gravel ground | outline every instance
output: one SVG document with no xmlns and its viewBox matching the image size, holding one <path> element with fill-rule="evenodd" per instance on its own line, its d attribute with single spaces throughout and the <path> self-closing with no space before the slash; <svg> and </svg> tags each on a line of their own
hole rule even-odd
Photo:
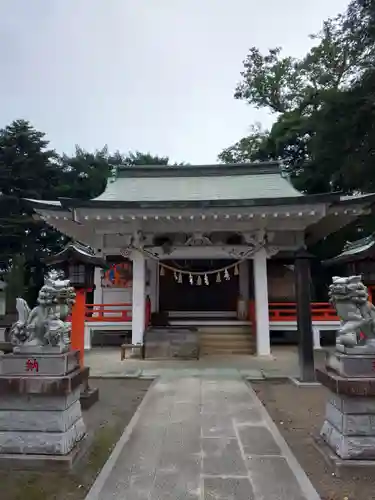
<svg viewBox="0 0 375 500">
<path fill-rule="evenodd" d="M 82 413 L 86 424 L 91 444 L 86 454 L 77 465 L 72 473 L 64 475 L 56 473 L 4 472 L 0 472 L 0 500 L 80 500 L 84 499 L 88 491 L 122 433 L 129 422 L 148 389 L 151 381 L 131 379 L 91 379 L 90 386 L 100 388 L 99 401 L 88 410 Z"/>
<path fill-rule="evenodd" d="M 321 496 L 321 500 L 375 500 L 375 468 L 371 471 L 351 473 L 347 471 L 343 471 L 340 478 L 335 476 L 333 472 L 314 445 L 313 435 L 318 434 L 324 419 L 324 410 L 328 391 L 323 387 L 299 388 L 288 382 L 257 382 L 251 384 L 301 465 L 305 470 L 314 486 Z"/>
</svg>

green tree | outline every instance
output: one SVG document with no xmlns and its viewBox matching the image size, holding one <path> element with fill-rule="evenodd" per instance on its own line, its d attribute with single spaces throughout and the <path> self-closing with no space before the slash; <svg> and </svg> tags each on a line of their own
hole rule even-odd
<svg viewBox="0 0 375 500">
<path fill-rule="evenodd" d="M 133 152 L 129 152 L 126 156 L 122 156 L 123 161 L 123 165 L 169 165 L 169 157 L 163 156 L 152 155 L 151 153 L 142 153 L 138 151 Z"/>
<path fill-rule="evenodd" d="M 114 155 L 110 155 L 106 147 L 91 153 L 84 150 L 77 145 L 73 155 L 63 154 L 60 160 L 60 173 L 62 181 L 57 190 L 55 198 L 64 197 L 82 199 L 91 199 L 98 196 L 104 191 L 106 184 L 108 178 L 114 165 L 122 164 L 123 160 L 119 152 Z"/>
<path fill-rule="evenodd" d="M 58 157 L 54 151 L 48 149 L 48 143 L 44 138 L 44 134 L 35 130 L 29 123 L 23 120 L 18 120 L 0 131 L 0 206 L 1 210 L 0 221 L 0 257 L 3 267 L 7 267 L 7 261 L 15 254 L 34 255 L 36 248 L 35 242 L 44 241 L 47 229 L 44 223 L 33 219 L 32 212 L 23 201 L 24 198 L 49 199 L 54 197 L 59 181 L 59 172 Z M 49 239 L 46 244 L 52 244 Z"/>
<path fill-rule="evenodd" d="M 54 200 L 60 197 L 89 199 L 99 196 L 104 190 L 108 178 L 116 168 L 122 165 L 151 164 L 167 165 L 170 160 L 166 157 L 154 156 L 149 153 L 131 152 L 124 155 L 119 152 L 109 153 L 106 147 L 91 153 L 77 146 L 74 154 L 60 156 L 48 147 L 48 142 L 43 133 L 38 131 L 26 120 L 17 120 L 0 130 L 0 273 L 7 274 L 9 279 L 17 282 L 16 287 L 9 286 L 9 293 L 20 288 L 19 282 L 23 280 L 30 302 L 35 301 L 36 293 L 42 282 L 45 270 L 43 260 L 45 256 L 59 251 L 66 242 L 68 238 L 37 218 L 25 199 Z M 15 295 L 11 301 L 14 306 Z M 22 265 L 17 264 L 22 260 Z"/>
<path fill-rule="evenodd" d="M 59 181 L 57 161 L 58 157 L 55 151 L 47 149 L 49 143 L 45 139 L 45 134 L 35 130 L 26 120 L 17 120 L 0 131 L 0 188 L 3 195 L 41 199 L 50 199 Z"/>
<path fill-rule="evenodd" d="M 311 154 L 311 161 L 306 164 L 303 173 L 306 179 L 310 178 L 316 190 L 318 176 L 329 179 L 330 185 L 325 187 L 337 191 L 341 190 L 348 193 L 359 192 L 375 192 L 375 173 L 374 166 L 375 152 L 374 148 L 375 140 L 375 70 L 368 70 L 351 88 L 345 91 L 332 94 L 312 120 L 314 135 L 313 133 L 310 146 Z"/>
<path fill-rule="evenodd" d="M 257 123 L 251 127 L 251 134 L 245 137 L 233 145 L 223 150 L 218 156 L 219 160 L 225 163 L 243 163 L 251 161 L 265 160 L 269 159 L 269 152 L 267 149 L 269 135 L 269 131 L 263 129 L 260 123 Z"/>
<path fill-rule="evenodd" d="M 295 186 L 305 193 L 319 193 L 333 191 L 342 191 L 349 193 L 375 191 L 374 151 L 375 129 L 375 0 L 352 0 L 344 13 L 324 22 L 322 30 L 311 37 L 316 43 L 305 56 L 299 59 L 283 55 L 280 48 L 273 49 L 264 55 L 256 48 L 252 48 L 244 62 L 242 80 L 235 90 L 235 97 L 257 108 L 264 108 L 274 113 L 275 121 L 269 132 L 262 132 L 259 127 L 254 128 L 249 136 L 242 139 L 219 154 L 219 160 L 229 163 L 264 159 L 279 160 Z M 357 239 L 375 230 L 373 215 L 361 219 L 343 229 L 340 233 L 317 244 L 311 250 L 323 259 L 340 251 L 345 241 Z"/>
<path fill-rule="evenodd" d="M 6 314 L 14 314 L 16 310 L 16 297 L 23 297 L 25 294 L 25 270 L 24 272 L 25 264 L 25 259 L 24 255 L 20 254 L 16 254 L 12 256 L 11 263 L 5 275 L 7 285 L 6 292 Z"/>
<path fill-rule="evenodd" d="M 33 212 L 24 200 L 28 198 L 39 199 L 53 199 L 60 182 L 60 172 L 58 155 L 52 150 L 48 149 L 48 144 L 43 133 L 36 130 L 25 120 L 17 120 L 0 131 L 0 268 L 3 272 L 10 272 L 10 278 L 16 273 L 18 277 L 16 282 L 20 281 L 19 275 L 22 268 L 24 279 L 27 274 L 31 276 L 35 273 L 40 274 L 41 260 L 44 255 L 59 249 L 64 238 L 61 234 L 46 225 L 43 221 L 37 220 L 33 217 Z M 16 263 L 21 259 L 25 262 L 20 266 Z M 11 285 L 8 292 L 12 291 Z"/>
<path fill-rule="evenodd" d="M 369 125 L 373 119 L 371 104 L 372 97 L 372 70 L 375 60 L 374 18 L 375 0 L 352 0 L 346 12 L 324 22 L 322 30 L 311 37 L 316 43 L 302 59 L 283 56 L 280 48 L 272 49 L 265 56 L 253 46 L 245 60 L 242 80 L 235 90 L 235 98 L 243 100 L 252 106 L 265 108 L 274 113 L 276 120 L 269 133 L 259 134 L 259 128 L 253 129 L 251 134 L 220 153 L 219 158 L 223 162 L 252 161 L 262 159 L 282 160 L 283 168 L 289 173 L 294 184 L 303 191 L 313 193 L 341 190 L 348 192 L 372 189 L 374 175 L 366 166 L 365 157 L 369 159 L 371 135 Z"/>
<path fill-rule="evenodd" d="M 67 197 L 81 199 L 91 199 L 100 195 L 105 189 L 108 177 L 114 174 L 117 168 L 122 166 L 145 165 L 168 165 L 170 161 L 168 157 L 154 155 L 137 151 L 124 154 L 118 151 L 114 153 L 109 153 L 107 146 L 92 153 L 88 152 L 76 145 L 75 153 L 71 156 L 64 154 L 61 158 L 61 174 L 62 181 L 57 190 L 57 197 Z"/>
</svg>

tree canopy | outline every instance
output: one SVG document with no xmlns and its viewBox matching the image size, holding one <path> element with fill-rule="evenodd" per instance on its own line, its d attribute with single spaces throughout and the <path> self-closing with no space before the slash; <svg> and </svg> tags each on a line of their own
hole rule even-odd
<svg viewBox="0 0 375 500">
<path fill-rule="evenodd" d="M 263 55 L 257 47 L 252 47 L 244 60 L 241 80 L 235 89 L 234 96 L 257 108 L 264 108 L 274 114 L 275 120 L 270 130 L 265 130 L 258 124 L 253 126 L 249 135 L 223 150 L 219 155 L 219 160 L 226 163 L 269 160 L 279 160 L 283 169 L 297 189 L 310 194 L 338 191 L 351 194 L 358 193 L 375 192 L 375 0 L 351 0 L 345 12 L 325 21 L 320 32 L 311 36 L 314 44 L 304 57 L 299 59 L 283 54 L 281 47 L 273 48 Z M 354 240 L 375 231 L 374 216 L 370 215 L 357 220 L 334 235 L 329 236 L 309 249 L 320 258 L 324 259 L 340 252 L 346 240 Z"/>
<path fill-rule="evenodd" d="M 272 159 L 281 161 L 296 187 L 308 193 L 315 193 L 341 190 L 348 193 L 374 190 L 375 174 L 372 168 L 374 151 L 374 137 L 375 41 L 375 0 L 352 0 L 345 12 L 324 22 L 321 32 L 311 36 L 315 44 L 305 56 L 299 59 L 283 55 L 280 47 L 273 48 L 264 56 L 256 46 L 251 48 L 244 62 L 244 68 L 241 74 L 242 79 L 236 88 L 234 97 L 258 108 L 265 108 L 275 114 L 275 121 L 270 130 L 263 130 L 258 126 L 254 127 L 249 135 L 220 153 L 219 159 L 224 162 L 252 161 Z"/>
<path fill-rule="evenodd" d="M 23 270 L 25 283 L 28 289 L 39 287 L 44 271 L 43 258 L 60 250 L 67 240 L 66 236 L 53 229 L 44 222 L 33 217 L 33 212 L 25 200 L 25 198 L 51 200 L 63 197 L 90 199 L 102 193 L 105 188 L 108 177 L 115 168 L 120 165 L 151 164 L 168 164 L 169 159 L 148 153 L 132 152 L 125 154 L 118 152 L 110 153 L 106 147 L 90 153 L 77 146 L 74 153 L 70 155 L 64 154 L 60 155 L 51 149 L 44 133 L 38 131 L 26 120 L 17 120 L 0 130 L 0 269 L 2 273 L 9 272 L 13 276 L 15 268 Z M 18 276 L 17 281 L 19 289 L 20 280 Z"/>
<path fill-rule="evenodd" d="M 220 161 L 227 163 L 251 161 L 280 160 L 285 171 L 297 188 L 306 193 L 341 191 L 348 193 L 375 191 L 374 157 L 375 153 L 375 0 L 351 0 L 345 12 L 325 21 L 320 32 L 311 36 L 314 44 L 302 59 L 284 55 L 281 47 L 276 47 L 263 54 L 256 46 L 250 49 L 244 61 L 241 79 L 234 92 L 234 97 L 258 108 L 266 109 L 274 114 L 275 120 L 269 131 L 256 124 L 252 126 L 250 134 L 222 151 L 219 155 Z M 26 282 L 38 284 L 43 274 L 43 257 L 60 249 L 67 238 L 35 218 L 25 199 L 54 199 L 61 197 L 88 199 L 96 197 L 104 190 L 108 178 L 119 165 L 155 164 L 168 165 L 170 158 L 139 152 L 109 152 L 106 146 L 91 153 L 77 146 L 73 154 L 59 154 L 51 149 L 44 133 L 37 130 L 26 120 L 16 120 L 0 130 L 0 270 L 24 270 Z M 375 229 L 372 218 L 345 229 L 345 238 L 359 230 Z M 323 243 L 318 249 L 322 257 L 327 250 Z"/>
</svg>

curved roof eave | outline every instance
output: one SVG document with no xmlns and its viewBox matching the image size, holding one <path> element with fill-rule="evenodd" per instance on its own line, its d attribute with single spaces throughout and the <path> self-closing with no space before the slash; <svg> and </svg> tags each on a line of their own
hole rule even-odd
<svg viewBox="0 0 375 500">
<path fill-rule="evenodd" d="M 57 264 L 64 262 L 69 261 L 71 257 L 74 259 L 80 260 L 85 263 L 104 268 L 107 267 L 105 260 L 91 252 L 87 246 L 79 243 L 80 242 L 69 242 L 61 251 L 54 255 L 49 256 L 44 259 L 45 263 L 50 265 Z"/>
<path fill-rule="evenodd" d="M 375 193 L 367 193 L 369 194 L 353 195 L 341 195 L 340 197 L 339 204 L 347 205 L 358 204 L 362 204 L 367 205 L 375 203 Z"/>
<path fill-rule="evenodd" d="M 288 205 L 293 205 L 325 203 L 331 206 L 337 206 L 360 205 L 367 206 L 375 204 L 375 193 L 352 196 L 345 196 L 338 192 L 309 195 L 303 195 L 295 197 L 236 199 L 196 200 L 160 201 L 119 201 L 89 200 L 83 200 L 71 198 L 60 198 L 57 200 L 39 200 L 24 198 L 24 200 L 37 210 L 60 211 L 71 211 L 77 208 L 91 208 L 104 209 L 102 208 L 125 209 L 186 208 L 225 208 L 230 207 L 243 208 L 267 206 Z"/>
<path fill-rule="evenodd" d="M 24 198 L 24 201 L 29 204 L 35 209 L 52 210 L 63 210 L 63 209 L 67 210 L 67 207 L 63 207 L 63 206 L 60 201 L 61 200 L 38 200 L 34 199 Z"/>
<path fill-rule="evenodd" d="M 285 205 L 293 205 L 326 203 L 331 204 L 340 202 L 341 193 L 324 193 L 326 194 L 308 195 L 304 195 L 296 197 L 236 199 L 224 200 L 220 199 L 214 200 L 190 200 L 168 201 L 115 201 L 93 200 L 81 200 L 65 198 L 60 198 L 61 206 L 66 209 L 87 208 L 93 208 L 134 209 L 138 208 L 143 209 L 166 208 L 219 208 L 234 207 L 238 208 Z"/>
</svg>

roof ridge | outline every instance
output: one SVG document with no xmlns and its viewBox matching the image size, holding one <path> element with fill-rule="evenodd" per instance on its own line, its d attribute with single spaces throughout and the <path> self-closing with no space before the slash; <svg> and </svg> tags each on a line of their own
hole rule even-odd
<svg viewBox="0 0 375 500">
<path fill-rule="evenodd" d="M 195 165 L 122 165 L 115 168 L 113 173 L 112 182 L 120 177 L 166 177 L 170 176 L 177 177 L 191 177 L 245 175 L 272 174 L 281 175 L 282 171 L 280 162 L 276 161 L 268 162 L 237 163 L 229 164 L 217 164 Z"/>
<path fill-rule="evenodd" d="M 131 169 L 132 168 L 142 167 L 143 168 L 174 168 L 178 169 L 185 168 L 208 167 L 223 167 L 240 166 L 254 166 L 271 165 L 275 165 L 280 166 L 280 162 L 276 160 L 272 160 L 268 161 L 241 162 L 233 163 L 220 163 L 198 164 L 192 164 L 188 163 L 179 165 L 180 164 L 135 164 L 131 165 L 129 164 L 119 165 L 119 168 Z"/>
</svg>

